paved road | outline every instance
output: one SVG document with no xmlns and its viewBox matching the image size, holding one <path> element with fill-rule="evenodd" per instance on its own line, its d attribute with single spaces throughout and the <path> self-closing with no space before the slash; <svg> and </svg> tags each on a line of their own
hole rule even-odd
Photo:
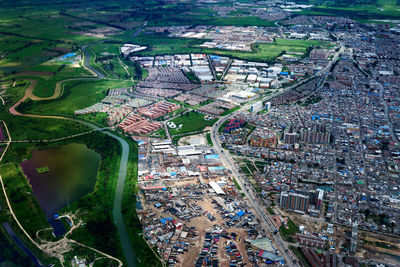
<svg viewBox="0 0 400 267">
<path fill-rule="evenodd" d="M 237 165 L 228 151 L 222 148 L 219 138 L 218 128 L 227 120 L 235 117 L 235 115 L 250 108 L 251 103 L 248 103 L 235 112 L 220 118 L 213 126 L 211 132 L 211 139 L 217 153 L 226 167 L 230 170 L 250 203 L 255 210 L 262 221 L 262 225 L 266 232 L 272 233 L 275 229 L 275 225 L 273 224 L 266 211 L 260 204 L 256 198 L 254 189 L 250 184 L 245 182 L 245 177 L 238 170 Z M 281 94 L 307 82 L 317 77 L 324 76 L 324 82 L 331 67 L 337 60 L 344 49 L 344 46 L 341 46 L 338 52 L 336 52 L 330 63 L 325 68 L 314 75 L 286 88 L 282 88 L 276 92 L 269 96 L 266 96 L 259 100 L 265 102 Z M 284 258 L 286 263 L 292 266 L 299 266 L 295 257 L 288 248 L 286 244 L 282 239 L 279 233 L 271 235 L 277 244 L 279 250 Z"/>
<path fill-rule="evenodd" d="M 222 124 L 225 120 L 226 117 L 223 117 L 213 126 L 211 135 L 211 139 L 213 143 L 216 150 L 225 166 L 230 169 L 232 173 L 251 205 L 255 210 L 260 218 L 262 222 L 263 227 L 266 232 L 271 233 L 275 230 L 275 226 L 271 221 L 268 215 L 266 215 L 266 210 L 262 208 L 255 196 L 254 197 L 255 192 L 251 185 L 245 182 L 244 178 L 235 166 L 237 166 L 230 154 L 227 150 L 223 149 L 219 141 L 218 134 L 218 129 Z M 279 250 L 284 258 L 286 263 L 290 263 L 290 266 L 299 266 L 295 261 L 295 257 L 291 254 L 286 245 L 279 234 L 272 235 L 277 245 Z"/>
<path fill-rule="evenodd" d="M 392 137 L 397 144 L 400 145 L 400 140 L 394 131 L 394 128 L 389 115 L 389 106 L 385 100 L 384 99 L 384 88 L 382 85 L 382 84 L 375 80 L 379 88 L 379 92 L 380 100 L 384 106 L 385 108 L 385 116 L 389 126 L 389 130 L 392 136 Z"/>
</svg>

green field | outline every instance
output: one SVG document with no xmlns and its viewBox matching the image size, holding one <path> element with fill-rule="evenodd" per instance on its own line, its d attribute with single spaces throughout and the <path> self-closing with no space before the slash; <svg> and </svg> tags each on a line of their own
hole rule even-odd
<svg viewBox="0 0 400 267">
<path fill-rule="evenodd" d="M 312 40 L 300 40 L 280 39 L 276 39 L 274 42 L 266 44 L 253 44 L 253 52 L 222 51 L 218 51 L 217 54 L 225 55 L 229 55 L 238 58 L 247 60 L 260 61 L 272 62 L 274 59 L 282 54 L 289 53 L 298 53 L 302 54 L 306 53 L 308 47 L 313 46 L 329 47 L 331 43 Z"/>
<path fill-rule="evenodd" d="M 18 218 L 19 222 L 23 225 L 28 234 L 34 239 L 38 241 L 35 236 L 37 230 L 50 227 L 50 226 L 39 204 L 33 194 L 31 188 L 20 167 L 16 164 L 9 164 L 0 166 L 0 171 L 4 184 L 7 189 L 7 194 L 12 206 L 14 212 Z M 53 264 L 58 262 L 44 254 L 31 243 L 19 229 L 14 220 L 8 214 L 1 218 L 8 220 L 13 229 L 19 236 L 30 250 L 45 263 L 49 264 L 53 263 Z M 0 198 L 3 209 L 8 213 L 7 205 L 2 191 L 1 190 Z M 11 248 L 7 248 L 7 243 L 5 243 L 4 253 L 8 250 L 11 253 L 17 253 L 10 251 Z M 3 235 L 3 228 L 1 227 L 0 235 Z M 15 261 L 17 259 L 10 259 L 11 261 Z M 6 237 L 2 236 L 0 240 Z"/>
<path fill-rule="evenodd" d="M 211 140 L 211 135 L 212 134 L 208 133 L 206 135 L 208 145 L 212 147 L 213 147 L 212 138 Z"/>
<path fill-rule="evenodd" d="M 80 44 L 94 41 L 97 39 L 92 37 L 81 35 L 78 30 L 67 30 L 67 27 L 75 23 L 79 23 L 79 20 L 65 17 L 49 10 L 40 10 L 32 8 L 30 11 L 15 8 L 12 12 L 6 13 L 6 9 L 0 12 L 0 48 L 0 55 L 6 55 L 0 59 L 0 74 L 14 74 L 38 65 L 56 57 L 77 49 Z"/>
<path fill-rule="evenodd" d="M 292 222 L 292 220 L 288 219 L 287 228 L 283 224 L 280 228 L 279 231 L 284 241 L 293 242 L 294 240 L 294 235 L 299 232 L 299 227 Z"/>
<path fill-rule="evenodd" d="M 66 83 L 64 87 L 64 93 L 62 97 L 54 100 L 40 101 L 28 101 L 25 112 L 28 112 L 38 114 L 63 115 L 73 115 L 74 111 L 80 109 L 87 107 L 99 102 L 105 97 L 108 89 L 126 87 L 132 86 L 134 84 L 129 80 L 101 80 L 97 81 L 71 81 Z"/>
<path fill-rule="evenodd" d="M 70 121 L 63 121 L 55 119 L 43 119 L 14 116 L 8 113 L 8 108 L 24 95 L 25 90 L 28 85 L 28 82 L 22 81 L 17 83 L 17 86 L 11 87 L 6 91 L 9 96 L 5 106 L 0 105 L 0 120 L 4 120 L 6 123 L 13 140 L 34 140 L 53 139 L 65 136 L 88 131 L 88 127 L 78 123 Z M 20 161 L 29 158 L 29 154 L 25 154 L 24 150 L 20 149 L 18 144 L 13 144 L 5 156 L 3 163 L 12 162 L 15 160 Z"/>
<path fill-rule="evenodd" d="M 360 20 L 389 19 L 396 19 L 400 18 L 400 3 L 396 0 L 380 0 L 376 1 L 368 0 L 343 0 L 339 1 L 325 0 L 302 0 L 303 4 L 305 2 L 315 5 L 315 6 L 309 9 L 304 10 L 298 13 L 305 15 L 325 15 L 332 16 L 349 17 L 353 19 Z"/>
<path fill-rule="evenodd" d="M 6 187 L 8 188 L 8 195 L 11 200 L 13 209 L 20 221 L 32 238 L 35 236 L 37 230 L 47 228 L 49 227 L 49 224 L 39 204 L 34 196 L 32 195 L 30 186 L 27 180 L 24 176 L 22 171 L 17 164 L 10 164 L 0 167 L 0 172 Z"/>
<path fill-rule="evenodd" d="M 83 68 L 77 68 L 68 66 L 62 69 L 61 71 L 57 72 L 57 69 L 61 66 L 53 65 L 42 65 L 29 69 L 28 74 L 31 70 L 33 74 L 34 72 L 52 72 L 56 75 L 23 75 L 22 78 L 29 78 L 34 79 L 38 81 L 38 83 L 32 92 L 37 96 L 42 97 L 49 97 L 53 95 L 57 82 L 63 80 L 67 79 L 83 77 L 84 78 L 93 76 L 88 71 Z"/>
<path fill-rule="evenodd" d="M 206 120 L 204 119 L 205 115 L 192 111 L 191 111 L 176 118 L 170 121 L 173 122 L 177 125 L 177 128 L 173 129 L 169 128 L 170 135 L 184 134 L 192 132 L 200 131 L 204 130 L 204 128 L 208 126 L 212 126 L 215 122 L 217 120 Z M 183 125 L 181 129 L 177 129 L 179 125 Z"/>
</svg>

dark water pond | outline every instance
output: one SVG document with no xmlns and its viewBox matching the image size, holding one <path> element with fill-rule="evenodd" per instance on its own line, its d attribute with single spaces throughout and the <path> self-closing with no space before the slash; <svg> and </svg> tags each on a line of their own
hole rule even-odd
<svg viewBox="0 0 400 267">
<path fill-rule="evenodd" d="M 87 194 L 93 191 L 100 162 L 100 155 L 94 151 L 87 148 L 86 145 L 78 144 L 69 144 L 67 145 L 41 150 L 34 151 L 31 159 L 23 162 L 20 164 L 32 187 L 33 192 L 40 204 L 54 230 L 55 236 L 63 234 L 66 231 L 60 221 L 54 220 L 54 215 L 62 208 L 75 201 L 80 199 Z"/>
</svg>

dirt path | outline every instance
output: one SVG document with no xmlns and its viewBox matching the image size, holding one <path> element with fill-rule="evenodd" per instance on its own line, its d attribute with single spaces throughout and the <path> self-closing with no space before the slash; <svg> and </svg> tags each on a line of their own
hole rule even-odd
<svg viewBox="0 0 400 267">
<path fill-rule="evenodd" d="M 136 266 L 136 257 L 125 224 L 123 220 L 121 211 L 122 195 L 126 177 L 127 163 L 129 152 L 129 145 L 125 140 L 109 132 L 104 133 L 119 141 L 122 147 L 122 153 L 118 176 L 116 192 L 114 198 L 113 215 L 118 231 L 119 237 L 121 241 L 123 250 L 129 266 Z M 14 213 L 10 202 L 7 196 L 6 191 L 1 175 L 0 176 L 0 182 L 10 211 L 19 228 L 23 231 L 27 238 L 37 247 L 45 253 L 53 257 L 58 258 L 62 266 L 64 266 L 64 258 L 63 254 L 71 250 L 71 245 L 74 244 L 90 249 L 101 255 L 117 262 L 119 266 L 123 266 L 122 261 L 112 256 L 68 238 L 67 235 L 78 226 L 74 225 L 71 229 L 61 240 L 54 242 L 47 242 L 40 244 L 35 241 L 25 230 Z M 63 86 L 65 82 L 76 80 L 96 80 L 104 78 L 103 74 L 96 77 L 90 78 L 76 78 L 68 79 L 57 82 L 52 96 L 44 98 L 36 96 L 32 93 L 38 82 L 33 79 L 27 79 L 30 83 L 25 92 L 24 96 L 8 109 L 12 115 L 39 118 L 57 119 L 75 121 L 86 125 L 96 130 L 100 128 L 93 124 L 87 122 L 60 116 L 54 116 L 27 114 L 20 113 L 16 109 L 21 103 L 29 98 L 36 101 L 55 99 L 59 97 L 63 92 Z M 4 123 L 10 141 L 6 143 L 6 147 L 0 157 L 0 163 L 12 140 L 4 121 Z M 83 65 L 90 60 L 85 57 Z M 84 66 L 86 67 L 90 69 L 90 66 Z"/>
</svg>

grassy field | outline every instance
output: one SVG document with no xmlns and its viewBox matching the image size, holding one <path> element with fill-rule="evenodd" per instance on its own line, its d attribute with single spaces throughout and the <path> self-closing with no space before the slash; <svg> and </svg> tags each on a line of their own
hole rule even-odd
<svg viewBox="0 0 400 267">
<path fill-rule="evenodd" d="M 353 19 L 361 20 L 380 19 L 396 19 L 400 18 L 400 6 L 397 0 L 389 0 L 367 1 L 336 1 L 338 2 L 331 1 L 315 0 L 311 0 L 310 3 L 316 5 L 309 9 L 304 10 L 298 13 L 306 15 L 325 15 L 334 16 L 349 17 Z"/>
<path fill-rule="evenodd" d="M 24 176 L 22 171 L 17 164 L 8 164 L 0 167 L 0 172 L 4 182 L 8 190 L 8 196 L 11 200 L 13 209 L 22 224 L 30 235 L 31 237 L 35 236 L 37 230 L 46 228 L 50 227 L 44 214 L 42 211 L 40 206 L 36 199 L 32 194 L 31 188 L 27 180 Z"/>
<path fill-rule="evenodd" d="M 253 52 L 224 51 L 219 51 L 215 53 L 223 55 L 229 55 L 238 58 L 247 60 L 258 61 L 272 62 L 275 58 L 285 53 L 297 53 L 304 54 L 309 46 L 329 46 L 329 42 L 324 42 L 313 40 L 300 40 L 280 39 L 276 39 L 273 43 L 263 44 L 253 44 Z"/>
<path fill-rule="evenodd" d="M 92 65 L 94 64 L 98 69 L 102 70 L 107 77 L 119 79 L 119 78 L 130 79 L 131 76 L 136 79 L 144 79 L 148 73 L 143 73 L 140 76 L 136 71 L 134 63 L 131 61 L 126 59 L 120 55 L 120 48 L 124 43 L 121 39 L 121 44 L 111 43 L 97 43 L 90 46 L 90 51 L 94 59 Z M 127 70 L 125 69 L 123 65 L 127 66 Z M 144 69 L 141 70 L 144 72 Z"/>
<path fill-rule="evenodd" d="M 56 84 L 58 81 L 67 79 L 84 77 L 84 78 L 93 76 L 83 68 L 78 68 L 66 66 L 59 71 L 60 66 L 54 65 L 40 65 L 35 67 L 30 68 L 23 72 L 17 75 L 13 75 L 9 76 L 9 79 L 21 80 L 26 79 L 33 79 L 38 82 L 36 86 L 33 91 L 34 95 L 41 97 L 48 97 L 53 95 Z"/>
<path fill-rule="evenodd" d="M 238 190 L 241 191 L 242 189 L 234 177 L 233 180 L 233 181 Z"/>
<path fill-rule="evenodd" d="M 0 14 L 0 50 L 0 55 L 4 55 L 0 60 L 0 74 L 12 74 L 41 64 L 51 59 L 69 52 L 76 50 L 79 45 L 99 40 L 93 37 L 82 35 L 79 30 L 67 29 L 72 25 L 80 22 L 78 19 L 66 18 L 56 12 L 51 12 L 48 8 L 41 10 L 36 8 L 28 9 L 27 10 L 15 8 L 10 12 L 6 13 L 6 8 Z"/>
<path fill-rule="evenodd" d="M 98 81 L 71 81 L 66 83 L 64 89 L 64 93 L 61 98 L 53 100 L 32 102 L 28 107 L 27 112 L 38 114 L 63 115 L 73 115 L 74 111 L 80 109 L 90 106 L 97 103 L 105 97 L 108 89 L 126 87 L 132 86 L 133 83 L 129 80 L 100 80 Z"/>
<path fill-rule="evenodd" d="M 5 121 L 9 130 L 13 140 L 36 140 L 51 139 L 88 131 L 89 127 L 70 121 L 62 121 L 55 119 L 42 119 L 14 116 L 8 113 L 8 108 L 24 95 L 24 92 L 29 83 L 22 81 L 17 83 L 17 87 L 11 87 L 6 91 L 9 96 L 5 99 L 7 101 L 5 106 L 0 105 L 0 119 Z M 11 162 L 16 159 L 21 160 L 30 156 L 24 153 L 23 150 L 19 150 L 18 144 L 14 144 L 10 147 L 10 151 L 6 155 L 3 162 Z"/>
<path fill-rule="evenodd" d="M 56 84 L 59 81 L 67 79 L 83 77 L 92 77 L 92 74 L 87 71 L 86 69 L 82 68 L 71 67 L 67 66 L 57 73 L 57 69 L 61 66 L 53 65 L 42 65 L 30 69 L 27 73 L 31 71 L 34 73 L 37 72 L 52 72 L 56 75 L 40 76 L 37 75 L 33 76 L 28 76 L 24 75 L 23 78 L 30 78 L 37 79 L 38 83 L 33 92 L 36 96 L 43 97 L 48 97 L 53 95 Z"/>
<path fill-rule="evenodd" d="M 205 115 L 192 111 L 182 115 L 170 121 L 173 122 L 177 125 L 177 128 L 173 129 L 170 128 L 169 131 L 171 135 L 182 134 L 199 131 L 203 130 L 204 128 L 208 126 L 212 126 L 215 122 L 217 120 L 205 120 L 204 117 Z M 181 129 L 177 129 L 179 125 L 183 125 Z"/>
<path fill-rule="evenodd" d="M 50 226 L 39 204 L 33 194 L 31 188 L 22 171 L 17 164 L 11 163 L 0 166 L 0 171 L 4 184 L 7 189 L 7 194 L 12 206 L 14 212 L 25 229 L 32 238 L 36 239 L 35 235 L 37 230 L 50 227 Z M 51 258 L 44 254 L 31 243 L 19 229 L 14 220 L 7 213 L 8 210 L 2 190 L 0 194 L 0 199 L 3 209 L 6 214 L 0 213 L 2 216 L 2 221 L 8 221 L 13 229 L 23 242 L 36 256 L 40 258 L 43 263 L 50 264 L 57 264 L 57 261 L 53 258 Z M 21 253 L 14 243 L 12 243 L 11 247 L 7 247 L 7 243 L 2 243 L 2 252 L 13 254 L 17 253 L 17 254 Z M 24 255 L 16 259 L 5 257 L 13 262 L 24 259 Z M 3 226 L 1 227 L 0 239 L 5 238 Z M 24 266 L 29 265 L 31 261 L 27 261 Z"/>
<path fill-rule="evenodd" d="M 212 134 L 208 133 L 206 135 L 208 145 L 212 147 L 213 147 L 212 138 L 211 140 L 211 135 Z"/>
<path fill-rule="evenodd" d="M 108 127 L 107 122 L 107 117 L 108 117 L 107 113 L 103 112 L 99 112 L 95 113 L 92 113 L 83 115 L 79 115 L 79 119 L 86 120 L 92 122 L 102 127 Z"/>
<path fill-rule="evenodd" d="M 294 241 L 294 235 L 299 232 L 299 227 L 293 223 L 290 219 L 288 219 L 287 228 L 283 225 L 280 227 L 279 231 L 282 237 L 285 241 L 292 242 Z"/>
</svg>

